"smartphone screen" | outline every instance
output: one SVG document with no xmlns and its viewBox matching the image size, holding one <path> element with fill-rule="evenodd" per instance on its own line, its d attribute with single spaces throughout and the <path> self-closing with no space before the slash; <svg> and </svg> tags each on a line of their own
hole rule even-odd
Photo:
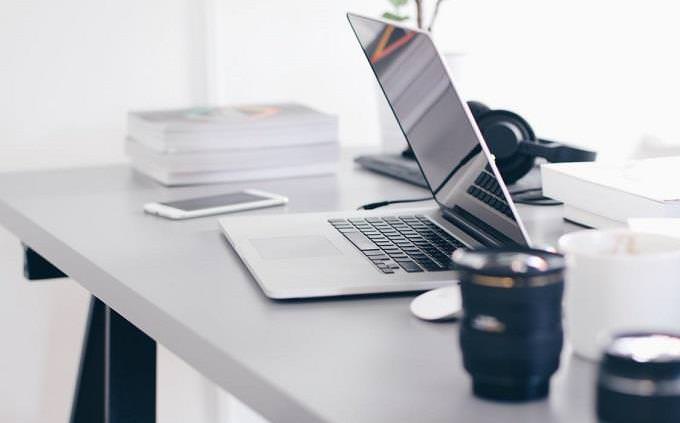
<svg viewBox="0 0 680 423">
<path fill-rule="evenodd" d="M 235 192 L 231 193 L 214 196 L 191 199 L 159 203 L 161 204 L 170 207 L 182 210 L 187 212 L 205 209 L 247 203 L 269 199 L 268 197 L 260 196 L 242 192 Z"/>
</svg>

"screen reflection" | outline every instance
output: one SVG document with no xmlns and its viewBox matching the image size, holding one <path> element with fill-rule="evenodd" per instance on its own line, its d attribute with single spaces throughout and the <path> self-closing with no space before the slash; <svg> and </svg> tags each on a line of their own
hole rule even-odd
<svg viewBox="0 0 680 423">
<path fill-rule="evenodd" d="M 473 122 L 451 82 L 448 72 L 431 40 L 426 34 L 368 18 L 350 14 L 348 18 L 367 58 L 434 195 L 447 218 L 468 231 L 481 233 L 484 244 L 527 244 L 519 223 L 484 153 Z"/>
</svg>

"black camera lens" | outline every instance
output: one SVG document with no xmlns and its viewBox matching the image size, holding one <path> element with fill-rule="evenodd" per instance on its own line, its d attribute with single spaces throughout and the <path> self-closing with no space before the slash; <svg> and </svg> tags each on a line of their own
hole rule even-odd
<svg viewBox="0 0 680 423">
<path fill-rule="evenodd" d="M 457 250 L 452 257 L 459 274 L 463 304 L 463 316 L 461 320 L 460 337 L 464 367 L 472 378 L 474 395 L 485 398 L 508 401 L 524 401 L 542 398 L 548 395 L 550 378 L 559 366 L 559 358 L 563 343 L 562 307 L 564 259 L 561 255 L 534 249 L 484 249 L 480 250 Z"/>
<path fill-rule="evenodd" d="M 644 333 L 617 336 L 605 350 L 601 361 L 597 387 L 597 414 L 599 421 L 609 423 L 635 423 L 650 422 L 661 423 L 680 422 L 680 335 Z"/>
</svg>

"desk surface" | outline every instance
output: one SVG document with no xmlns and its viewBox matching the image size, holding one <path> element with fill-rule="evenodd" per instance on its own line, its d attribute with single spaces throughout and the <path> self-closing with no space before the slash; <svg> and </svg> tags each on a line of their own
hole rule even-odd
<svg viewBox="0 0 680 423">
<path fill-rule="evenodd" d="M 469 379 L 462 367 L 455 323 L 430 324 L 409 315 L 408 305 L 413 295 L 387 296 L 290 302 L 274 302 L 266 299 L 219 231 L 215 217 L 175 222 L 145 215 L 140 207 L 146 202 L 212 194 L 245 187 L 257 188 L 289 196 L 289 206 L 248 213 L 273 213 L 354 209 L 360 204 L 385 199 L 418 197 L 424 193 L 418 188 L 354 168 L 347 158 L 337 176 L 167 189 L 121 165 L 115 166 L 0 175 L 0 223 L 143 331 L 271 421 L 398 422 L 496 422 L 501 421 L 546 422 L 583 422 L 592 420 L 595 366 L 565 353 L 548 400 L 519 406 L 482 401 L 471 396 Z M 539 208 L 520 206 L 520 212 L 536 244 L 553 244 L 563 231 L 573 229 L 562 222 L 559 207 Z"/>
</svg>

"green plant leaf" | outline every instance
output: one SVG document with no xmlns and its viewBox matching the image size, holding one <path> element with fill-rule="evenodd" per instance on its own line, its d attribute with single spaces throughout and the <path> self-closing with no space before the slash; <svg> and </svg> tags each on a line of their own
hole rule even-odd
<svg viewBox="0 0 680 423">
<path fill-rule="evenodd" d="M 404 21 L 410 18 L 408 17 L 410 16 L 402 15 L 398 15 L 390 12 L 386 12 L 381 16 L 385 19 L 386 19 L 398 22 Z"/>
<path fill-rule="evenodd" d="M 407 4 L 409 0 L 389 0 L 389 1 L 395 8 L 399 8 L 406 5 Z"/>
</svg>

